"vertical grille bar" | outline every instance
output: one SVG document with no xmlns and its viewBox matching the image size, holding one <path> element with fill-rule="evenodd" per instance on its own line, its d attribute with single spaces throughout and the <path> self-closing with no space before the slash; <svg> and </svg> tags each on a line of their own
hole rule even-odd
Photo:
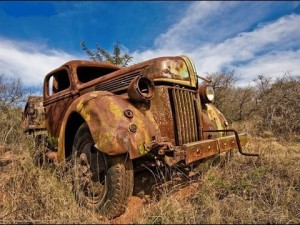
<svg viewBox="0 0 300 225">
<path fill-rule="evenodd" d="M 173 112 L 174 124 L 175 122 L 176 144 L 181 145 L 192 142 L 197 141 L 199 136 L 198 137 L 197 121 L 194 100 L 194 94 L 192 91 L 176 89 L 175 87 L 170 90 L 172 102 L 171 100 Z"/>
<path fill-rule="evenodd" d="M 176 129 L 177 139 L 178 139 L 176 144 L 178 145 L 182 145 L 183 143 L 183 130 L 181 128 L 181 119 L 180 114 L 181 116 L 180 105 L 180 101 L 176 92 L 175 93 L 175 89 L 173 89 L 172 92 L 173 104 L 174 102 L 175 115 L 176 125 L 175 123 Z"/>
<path fill-rule="evenodd" d="M 191 112 L 190 110 L 191 116 L 191 125 L 193 134 L 192 141 L 196 141 L 199 140 L 198 131 L 196 115 L 195 104 L 195 99 L 193 95 L 189 95 L 189 104 L 191 108 Z"/>
<path fill-rule="evenodd" d="M 186 105 L 185 103 L 183 94 L 185 94 L 181 91 L 179 91 L 177 92 L 179 96 L 180 112 L 181 124 L 183 135 L 183 142 L 189 141 L 188 140 L 188 132 L 186 130 L 186 121 L 185 121 L 187 109 L 186 110 Z"/>
<path fill-rule="evenodd" d="M 188 136 L 188 140 L 186 141 L 191 142 L 193 141 L 193 127 L 191 115 L 191 111 L 189 99 L 189 94 L 188 92 L 184 92 L 185 97 L 184 101 L 185 100 L 187 108 L 186 118 L 185 121 L 186 121 L 186 128 L 188 128 L 187 130 Z M 189 118 L 191 119 L 186 119 Z"/>
</svg>

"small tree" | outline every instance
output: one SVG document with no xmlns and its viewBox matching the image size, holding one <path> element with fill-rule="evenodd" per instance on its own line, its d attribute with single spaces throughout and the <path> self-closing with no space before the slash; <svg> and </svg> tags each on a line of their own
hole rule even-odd
<svg viewBox="0 0 300 225">
<path fill-rule="evenodd" d="M 81 41 L 80 43 L 83 49 L 89 56 L 91 60 L 98 61 L 110 62 L 110 63 L 124 67 L 128 66 L 131 61 L 133 57 L 127 54 L 128 53 L 122 54 L 121 53 L 121 46 L 119 42 L 117 42 L 114 46 L 113 52 L 112 54 L 107 51 L 103 48 L 98 45 L 96 45 L 96 49 L 94 50 L 90 50 L 87 46 L 84 41 Z"/>
<path fill-rule="evenodd" d="M 233 69 L 232 71 L 227 71 L 219 72 L 208 74 L 208 78 L 212 81 L 211 84 L 215 91 L 215 101 L 214 103 L 217 107 L 226 117 L 230 122 L 238 121 L 243 120 L 249 118 L 255 109 L 255 99 L 254 101 L 255 92 L 254 88 L 250 87 L 251 86 L 245 87 L 236 87 L 235 82 L 236 84 L 237 78 Z"/>
<path fill-rule="evenodd" d="M 258 126 L 263 130 L 268 130 L 277 135 L 287 138 L 291 135 L 296 134 L 300 134 L 300 107 L 299 103 L 300 99 L 300 79 L 292 76 L 287 73 L 282 77 L 277 79 L 273 82 L 271 82 L 271 78 L 264 77 L 263 81 L 267 80 L 264 91 L 262 88 L 262 82 L 258 82 L 258 89 L 263 92 L 259 94 L 259 102 L 257 105 L 257 113 L 262 119 Z M 261 78 L 256 80 L 261 81 Z"/>
<path fill-rule="evenodd" d="M 17 138 L 20 137 L 21 129 L 20 130 L 21 116 L 21 108 L 19 104 L 25 101 L 27 93 L 19 77 L 9 78 L 2 72 L 0 75 L 0 145 L 4 146 L 8 144 L 16 143 Z"/>
<path fill-rule="evenodd" d="M 13 106 L 17 105 L 21 102 L 24 102 L 26 99 L 26 95 L 28 91 L 24 88 L 21 80 L 20 77 L 16 77 L 12 78 L 6 76 L 4 72 L 0 73 L 0 105 L 6 105 Z"/>
</svg>

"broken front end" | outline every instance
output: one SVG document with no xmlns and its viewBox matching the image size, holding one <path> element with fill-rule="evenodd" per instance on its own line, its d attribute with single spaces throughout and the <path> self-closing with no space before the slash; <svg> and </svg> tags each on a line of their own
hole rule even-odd
<svg viewBox="0 0 300 225">
<path fill-rule="evenodd" d="M 162 58 L 154 63 L 143 71 L 143 74 L 148 74 L 142 79 L 132 82 L 128 89 L 128 96 L 137 108 L 146 109 L 151 112 L 158 128 L 159 128 L 152 137 L 152 142 L 145 145 L 147 155 L 155 159 L 158 164 L 166 164 L 170 166 L 177 164 L 187 165 L 208 157 L 216 155 L 236 149 L 243 155 L 252 156 L 257 156 L 257 154 L 247 153 L 243 152 L 243 148 L 247 143 L 247 135 L 244 133 L 239 134 L 236 130 L 230 128 L 223 114 L 212 104 L 214 100 L 214 91 L 207 80 L 203 78 L 204 82 L 198 85 L 198 79 L 192 61 L 186 56 L 174 58 Z M 151 95 L 151 100 L 142 97 Z M 136 100 L 138 95 L 140 95 L 139 101 Z M 150 81 L 144 80 L 148 77 Z"/>
</svg>

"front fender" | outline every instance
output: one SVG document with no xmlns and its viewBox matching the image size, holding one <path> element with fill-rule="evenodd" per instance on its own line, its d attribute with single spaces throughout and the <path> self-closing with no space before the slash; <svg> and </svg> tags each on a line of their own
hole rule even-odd
<svg viewBox="0 0 300 225">
<path fill-rule="evenodd" d="M 205 110 L 201 111 L 203 112 L 202 118 L 203 124 L 203 130 L 223 130 L 228 129 L 228 123 L 226 119 L 222 113 L 212 104 L 205 104 Z M 223 132 L 219 132 L 221 133 L 215 133 L 215 138 L 224 136 L 226 134 Z M 207 138 L 206 136 L 205 140 Z"/>
<path fill-rule="evenodd" d="M 94 91 L 81 96 L 72 103 L 67 112 L 64 121 L 67 121 L 71 114 L 75 112 L 79 113 L 88 125 L 97 148 L 104 153 L 111 155 L 115 155 L 128 152 L 131 159 L 136 158 L 147 153 L 150 150 L 145 147 L 150 144 L 155 133 L 158 128 L 153 116 L 150 111 L 141 112 L 129 102 L 109 92 L 103 91 Z M 65 154 L 65 139 L 66 125 L 67 122 L 63 122 L 59 138 L 58 159 L 64 158 Z M 132 118 L 125 116 L 124 110 L 131 110 L 133 114 Z M 134 128 L 136 124 L 136 129 L 129 129 L 130 126 Z"/>
<path fill-rule="evenodd" d="M 228 123 L 223 114 L 212 104 L 206 104 L 208 116 L 210 120 L 214 122 L 217 129 L 222 130 L 222 129 L 226 129 L 228 125 Z"/>
</svg>

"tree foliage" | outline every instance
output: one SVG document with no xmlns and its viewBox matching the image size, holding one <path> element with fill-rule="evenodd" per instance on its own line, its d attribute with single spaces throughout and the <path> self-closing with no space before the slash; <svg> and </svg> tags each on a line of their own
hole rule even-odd
<svg viewBox="0 0 300 225">
<path fill-rule="evenodd" d="M 114 46 L 113 53 L 110 53 L 99 45 L 96 45 L 96 49 L 92 50 L 90 50 L 87 46 L 84 41 L 81 41 L 80 43 L 84 51 L 87 53 L 91 60 L 96 61 L 110 62 L 110 63 L 124 67 L 128 66 L 131 61 L 133 57 L 126 53 L 124 54 L 121 53 L 121 45 L 118 41 Z"/>
<path fill-rule="evenodd" d="M 0 73 L 0 103 L 1 105 L 5 104 L 10 105 L 14 105 L 24 100 L 25 90 L 23 87 L 21 80 L 19 77 L 15 78 L 11 78 L 7 77 L 4 73 Z"/>
<path fill-rule="evenodd" d="M 282 77 L 277 79 L 273 82 L 270 82 L 269 87 L 257 92 L 259 93 L 257 101 L 257 114 L 261 116 L 262 119 L 258 125 L 262 128 L 272 131 L 274 134 L 279 135 L 300 133 L 300 79 L 290 76 L 290 74 L 286 74 Z M 264 77 L 265 80 L 271 80 L 268 77 Z"/>
<path fill-rule="evenodd" d="M 7 77 L 4 73 L 0 73 L 0 131 L 1 129 L 0 136 L 0 145 L 5 145 L 13 143 L 16 141 L 18 136 L 20 136 L 21 109 L 19 106 L 20 103 L 25 101 L 27 91 L 24 87 L 19 77 L 11 78 Z"/>
<path fill-rule="evenodd" d="M 300 79 L 289 74 L 285 74 L 280 78 L 274 80 L 270 77 L 263 75 L 258 75 L 254 80 L 256 85 L 252 86 L 242 87 L 237 87 L 235 83 L 237 80 L 233 71 L 229 72 L 224 72 L 209 74 L 208 77 L 212 81 L 212 85 L 215 90 L 215 104 L 218 108 L 226 117 L 230 122 L 243 121 L 250 119 L 253 119 L 258 134 L 262 134 L 264 131 L 268 131 L 277 136 L 288 137 L 294 134 L 300 134 Z"/>
</svg>

